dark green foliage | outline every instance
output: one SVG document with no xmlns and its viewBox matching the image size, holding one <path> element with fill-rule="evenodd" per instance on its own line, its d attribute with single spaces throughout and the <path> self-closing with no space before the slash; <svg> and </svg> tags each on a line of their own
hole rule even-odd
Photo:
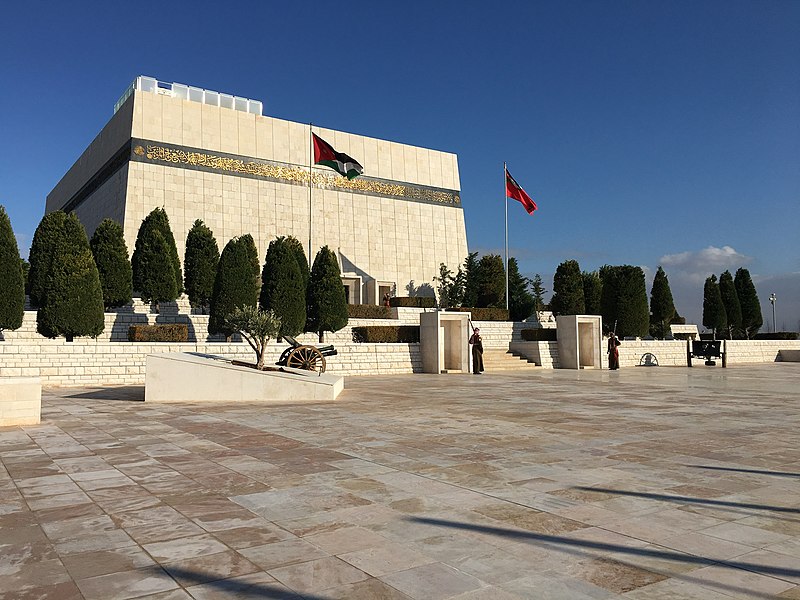
<svg viewBox="0 0 800 600">
<path fill-rule="evenodd" d="M 420 331 L 419 326 L 402 325 L 400 326 L 357 326 L 352 328 L 353 341 L 360 343 L 419 343 Z"/>
<path fill-rule="evenodd" d="M 727 326 L 727 320 L 725 310 L 716 276 L 712 275 L 706 279 L 704 286 L 704 293 L 702 322 L 705 327 L 712 330 L 714 336 L 719 332 L 723 331 Z"/>
<path fill-rule="evenodd" d="M 188 341 L 188 324 L 183 324 L 175 323 L 173 324 L 133 325 L 130 326 L 128 332 L 128 340 L 131 342 L 173 342 L 180 343 Z"/>
<path fill-rule="evenodd" d="M 254 248 L 253 238 L 249 235 L 231 239 L 224 248 L 218 263 L 210 305 L 210 315 L 208 329 L 210 334 L 222 334 L 229 338 L 234 332 L 228 324 L 227 319 L 237 307 L 256 306 L 258 299 L 258 285 L 259 267 Z"/>
<path fill-rule="evenodd" d="M 347 309 L 348 317 L 356 319 L 391 319 L 392 315 L 390 307 L 379 305 L 356 305 L 348 304 Z"/>
<path fill-rule="evenodd" d="M 304 290 L 307 290 L 310 277 L 309 260 L 305 254 L 303 246 L 299 240 L 293 236 L 286 236 L 285 241 L 289 248 L 293 253 L 297 262 L 298 266 L 303 277 L 303 282 Z"/>
<path fill-rule="evenodd" d="M 444 308 L 461 306 L 464 296 L 466 276 L 460 265 L 455 275 L 444 263 L 440 263 L 439 272 L 439 276 L 434 278 L 438 285 L 436 290 L 440 308 Z"/>
<path fill-rule="evenodd" d="M 135 290 L 142 292 L 142 298 L 145 302 L 150 301 L 174 301 L 183 291 L 183 279 L 180 262 L 173 234 L 170 227 L 168 216 L 163 208 L 155 208 L 143 221 L 139 229 L 132 259 L 133 279 L 133 286 Z M 150 282 L 156 280 L 160 282 L 163 278 L 163 272 L 155 276 L 147 273 L 147 269 L 154 268 L 156 263 L 152 261 L 153 249 L 146 246 L 155 240 L 154 232 L 160 232 L 165 245 L 166 251 L 161 260 L 171 265 L 176 291 L 174 297 L 157 299 L 152 295 L 151 290 L 145 290 L 145 286 Z M 172 286 L 162 286 L 163 290 Z"/>
<path fill-rule="evenodd" d="M 549 306 L 555 315 L 576 315 L 585 313 L 585 303 L 583 285 L 583 279 L 578 261 L 568 260 L 558 266 L 554 276 L 553 287 L 554 293 Z"/>
<path fill-rule="evenodd" d="M 436 299 L 428 296 L 417 296 L 413 297 L 391 297 L 389 302 L 391 307 L 401 307 L 424 308 L 434 308 L 436 305 Z"/>
<path fill-rule="evenodd" d="M 132 269 L 126 245 L 122 225 L 110 219 L 104 219 L 96 229 L 90 241 L 90 245 L 100 277 L 104 306 L 109 309 L 126 305 L 132 301 Z"/>
<path fill-rule="evenodd" d="M 669 326 L 676 315 L 672 294 L 668 279 L 662 267 L 659 266 L 656 273 L 651 290 L 650 307 L 651 311 L 650 326 L 651 334 L 656 338 L 665 339 L 670 332 Z"/>
<path fill-rule="evenodd" d="M 584 306 L 585 314 L 592 315 L 600 315 L 600 305 L 602 289 L 602 282 L 597 271 L 582 273 L 584 296 Z"/>
<path fill-rule="evenodd" d="M 727 320 L 727 329 L 725 335 L 725 339 L 738 339 L 743 337 L 742 330 L 742 313 L 735 286 L 731 273 L 727 270 L 720 275 L 719 282 L 719 289 Z"/>
<path fill-rule="evenodd" d="M 472 307 L 477 306 L 479 270 L 478 252 L 472 252 L 465 258 L 463 271 L 464 275 L 464 295 L 462 301 L 462 306 Z"/>
<path fill-rule="evenodd" d="M 477 291 L 477 298 L 476 307 L 485 308 L 505 308 L 505 271 L 502 257 L 495 254 L 490 254 L 482 256 L 478 264 Z"/>
<path fill-rule="evenodd" d="M 203 221 L 198 219 L 194 223 L 187 235 L 184 263 L 185 275 L 185 289 L 192 306 L 205 308 L 210 305 L 218 265 L 220 256 L 217 242 L 211 230 L 205 225 Z"/>
<path fill-rule="evenodd" d="M 518 264 L 515 258 L 511 257 L 509 260 L 509 310 L 510 320 L 515 321 L 522 321 L 531 316 L 535 309 L 535 300 L 528 290 L 530 280 L 519 273 Z"/>
<path fill-rule="evenodd" d="M 534 300 L 534 308 L 537 313 L 537 318 L 541 318 L 540 313 L 546 309 L 546 304 L 544 300 L 544 296 L 547 291 L 543 286 L 543 282 L 541 277 L 537 272 L 534 276 L 530 284 L 532 296 Z"/>
<path fill-rule="evenodd" d="M 336 332 L 346 326 L 348 322 L 348 309 L 341 274 L 336 256 L 327 246 L 323 246 L 315 258 L 310 277 L 307 294 L 307 319 L 306 330 L 319 333 L 319 342 L 323 342 L 324 331 Z M 387 309 L 387 307 L 374 307 Z"/>
<path fill-rule="evenodd" d="M 93 258 L 85 231 L 74 213 L 64 216 L 62 231 L 54 237 L 59 241 L 52 251 L 49 271 L 44 276 L 48 285 L 44 292 L 44 297 L 37 314 L 37 330 L 41 335 L 51 338 L 63 336 L 69 339 L 76 336 L 88 336 L 95 337 L 104 331 L 104 315 L 102 291 L 98 270 Z"/>
<path fill-rule="evenodd" d="M 65 231 L 64 225 L 67 215 L 62 211 L 55 211 L 44 216 L 37 227 L 33 237 L 29 257 L 30 264 L 29 279 L 29 292 L 31 304 L 35 309 L 42 306 L 44 302 L 46 291 L 51 285 L 49 278 L 52 272 L 51 266 L 55 249 L 61 245 Z"/>
<path fill-rule="evenodd" d="M 160 231 L 154 227 L 144 231 L 140 230 L 141 235 L 137 241 L 137 247 L 141 239 L 142 243 L 135 256 L 139 271 L 138 286 L 142 301 L 158 303 L 163 302 L 170 302 L 176 300 L 179 294 L 173 265 L 171 261 L 166 259 L 169 255 L 169 244 Z"/>
<path fill-rule="evenodd" d="M 22 325 L 24 314 L 25 290 L 25 280 L 17 242 L 12 229 L 10 220 L 4 207 L 0 204 L 0 330 L 16 330 Z"/>
<path fill-rule="evenodd" d="M 279 237 L 271 242 L 267 251 L 262 276 L 262 284 L 259 302 L 261 310 L 272 310 L 281 320 L 281 330 L 279 336 L 287 335 L 292 336 L 296 335 L 304 330 L 307 318 L 305 290 L 303 276 L 295 255 L 284 237 Z"/>
<path fill-rule="evenodd" d="M 753 336 L 753 339 L 760 340 L 795 340 L 800 339 L 800 334 L 797 332 L 786 332 L 782 331 L 780 332 L 772 332 L 758 333 Z"/>
<path fill-rule="evenodd" d="M 749 339 L 753 339 L 763 324 L 763 321 L 760 302 L 754 285 L 748 270 L 744 268 L 739 268 L 736 273 L 734 279 L 734 283 L 740 304 L 742 320 L 742 329 L 745 335 Z"/>
<path fill-rule="evenodd" d="M 554 328 L 541 328 L 537 329 L 525 329 L 521 330 L 521 336 L 524 341 L 557 341 L 557 330 Z"/>
<path fill-rule="evenodd" d="M 20 259 L 22 269 L 23 273 L 25 293 L 27 296 L 29 293 L 29 281 L 30 263 L 24 259 Z"/>
<path fill-rule="evenodd" d="M 457 308 L 449 308 L 448 311 L 453 312 L 470 312 L 472 321 L 509 321 L 509 311 L 503 308 L 487 308 L 465 307 L 459 307 Z"/>
<path fill-rule="evenodd" d="M 602 281 L 601 304 L 601 313 L 607 330 L 614 330 L 616 325 L 616 334 L 620 337 L 642 337 L 647 335 L 649 331 L 649 314 L 645 278 L 643 270 L 639 267 L 629 265 L 615 266 L 606 265 L 600 269 L 599 275 Z"/>
</svg>

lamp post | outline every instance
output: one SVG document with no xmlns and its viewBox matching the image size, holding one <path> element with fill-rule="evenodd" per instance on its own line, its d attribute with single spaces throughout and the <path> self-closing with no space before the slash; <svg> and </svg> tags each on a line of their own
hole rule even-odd
<svg viewBox="0 0 800 600">
<path fill-rule="evenodd" d="M 772 293 L 769 298 L 770 301 L 772 306 L 773 328 L 773 333 L 777 332 L 776 331 L 775 307 L 776 301 L 776 297 L 775 293 Z"/>
</svg>

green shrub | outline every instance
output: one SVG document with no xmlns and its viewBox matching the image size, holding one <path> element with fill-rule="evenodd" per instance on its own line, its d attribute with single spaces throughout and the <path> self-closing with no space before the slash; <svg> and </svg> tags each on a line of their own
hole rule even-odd
<svg viewBox="0 0 800 600">
<path fill-rule="evenodd" d="M 159 303 L 175 301 L 179 295 L 174 267 L 170 260 L 164 260 L 169 254 L 169 244 L 159 229 L 147 229 L 140 238 L 142 245 L 137 239 L 136 263 L 138 270 L 138 288 L 140 292 L 142 301 Z"/>
<path fill-rule="evenodd" d="M 236 308 L 256 305 L 258 298 L 258 285 L 259 265 L 252 238 L 249 234 L 238 238 L 231 239 L 224 248 L 218 263 L 210 305 L 210 315 L 208 327 L 209 333 L 230 336 L 235 332 L 227 323 L 227 319 Z"/>
<path fill-rule="evenodd" d="M 434 297 L 428 297 L 417 296 L 413 297 L 394 297 L 390 298 L 390 306 L 394 307 L 429 308 L 433 308 L 437 305 Z"/>
<path fill-rule="evenodd" d="M 102 290 L 98 270 L 91 252 L 85 231 L 75 214 L 71 213 L 63 219 L 62 233 L 56 236 L 59 241 L 52 250 L 50 267 L 48 272 L 44 274 L 48 285 L 44 291 L 44 299 L 37 312 L 37 331 L 42 335 L 49 338 L 64 336 L 69 340 L 77 336 L 97 337 L 105 327 Z"/>
<path fill-rule="evenodd" d="M 418 343 L 420 336 L 420 330 L 419 326 L 400 325 L 402 326 L 361 326 L 353 327 L 353 341 L 363 343 Z"/>
<path fill-rule="evenodd" d="M 293 337 L 305 329 L 307 316 L 305 279 L 298 263 L 295 251 L 285 237 L 280 237 L 270 242 L 266 255 L 262 275 L 262 285 L 259 300 L 259 305 L 262 310 L 272 310 L 281 321 L 281 330 L 279 336 L 289 335 Z"/>
<path fill-rule="evenodd" d="M 162 208 L 156 208 L 141 222 L 132 258 L 133 284 L 134 289 L 141 292 L 143 301 L 175 301 L 183 291 L 183 279 L 180 262 L 174 238 L 166 211 Z M 175 283 L 175 292 L 174 297 L 156 298 L 148 287 L 153 281 L 162 282 L 164 277 L 162 272 L 156 276 L 150 275 L 148 271 L 155 268 L 162 270 L 158 262 L 169 264 Z M 154 252 L 149 245 L 153 243 L 155 232 L 161 233 L 166 250 L 164 254 L 160 255 L 158 261 L 152 259 Z M 171 286 L 160 285 L 157 291 L 160 295 L 166 291 L 171 292 Z"/>
<path fill-rule="evenodd" d="M 756 333 L 752 339 L 759 340 L 795 340 L 800 339 L 800 334 L 797 332 L 774 332 L 770 333 L 765 332 L 765 333 Z"/>
<path fill-rule="evenodd" d="M 132 301 L 132 269 L 124 239 L 123 226 L 111 219 L 104 219 L 96 229 L 90 241 L 90 245 L 99 274 L 103 296 L 103 300 L 105 308 L 112 308 L 124 306 Z"/>
<path fill-rule="evenodd" d="M 29 255 L 30 268 L 28 278 L 31 304 L 35 309 L 43 305 L 47 289 L 50 285 L 51 267 L 55 250 L 61 244 L 64 234 L 64 225 L 67 215 L 62 211 L 56 211 L 45 215 L 38 225 L 33 237 Z"/>
<path fill-rule="evenodd" d="M 537 329 L 525 329 L 521 330 L 521 336 L 524 341 L 557 341 L 557 330 L 554 328 L 541 328 Z"/>
<path fill-rule="evenodd" d="M 315 258 L 307 290 L 307 316 L 306 331 L 312 331 L 318 333 L 319 341 L 323 342 L 324 331 L 338 331 L 347 325 L 349 316 L 345 294 L 337 259 L 335 255 L 327 246 L 323 246 Z"/>
<path fill-rule="evenodd" d="M 391 309 L 388 307 L 380 305 L 356 305 L 348 304 L 347 309 L 349 318 L 374 319 L 391 319 L 392 317 Z"/>
<path fill-rule="evenodd" d="M 465 307 L 459 307 L 457 308 L 448 308 L 447 311 L 452 312 L 469 312 L 473 321 L 509 321 L 509 311 L 502 308 L 487 308 Z"/>
<path fill-rule="evenodd" d="M 18 247 L 11 225 L 10 220 L 3 206 L 0 206 L 0 283 L 0 330 L 16 330 L 22 325 L 24 314 L 25 290 L 23 267 L 20 259 Z"/>
<path fill-rule="evenodd" d="M 187 235 L 184 263 L 185 279 L 185 288 L 191 305 L 195 307 L 206 307 L 210 305 L 220 255 L 217 242 L 211 230 L 201 220 L 197 219 Z"/>
<path fill-rule="evenodd" d="M 130 325 L 128 332 L 128 340 L 131 342 L 175 342 L 179 343 L 188 341 L 188 324 L 155 324 L 153 325 Z"/>
</svg>

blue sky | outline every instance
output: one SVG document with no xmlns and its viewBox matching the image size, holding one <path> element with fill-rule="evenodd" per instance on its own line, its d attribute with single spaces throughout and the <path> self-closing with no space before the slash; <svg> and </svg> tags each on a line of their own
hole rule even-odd
<svg viewBox="0 0 800 600">
<path fill-rule="evenodd" d="M 745 265 L 752 272 L 770 323 L 768 294 L 778 294 L 777 329 L 800 328 L 800 35 L 800 1 L 568 1 L 560 2 L 349 2 L 345 4 L 256 2 L 13 3 L 5 8 L 0 28 L 0 203 L 7 207 L 24 255 L 43 211 L 45 196 L 110 117 L 114 102 L 136 75 L 144 74 L 263 100 L 264 114 L 457 153 L 470 250 L 500 253 L 503 243 L 502 161 L 541 208 L 530 218 L 516 202 L 509 206 L 510 245 L 525 274 L 541 273 L 549 290 L 554 270 L 564 260 L 577 259 L 585 271 L 607 264 L 636 264 L 652 274 L 661 263 L 669 276 L 679 312 L 699 323 L 705 276 Z"/>
</svg>

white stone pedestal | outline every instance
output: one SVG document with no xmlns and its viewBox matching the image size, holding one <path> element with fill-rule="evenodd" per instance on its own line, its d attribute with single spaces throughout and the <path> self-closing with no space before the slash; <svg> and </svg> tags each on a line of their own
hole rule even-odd
<svg viewBox="0 0 800 600">
<path fill-rule="evenodd" d="M 2 377 L 0 381 L 0 426 L 34 425 L 40 423 L 41 411 L 41 380 L 37 377 Z"/>
</svg>

